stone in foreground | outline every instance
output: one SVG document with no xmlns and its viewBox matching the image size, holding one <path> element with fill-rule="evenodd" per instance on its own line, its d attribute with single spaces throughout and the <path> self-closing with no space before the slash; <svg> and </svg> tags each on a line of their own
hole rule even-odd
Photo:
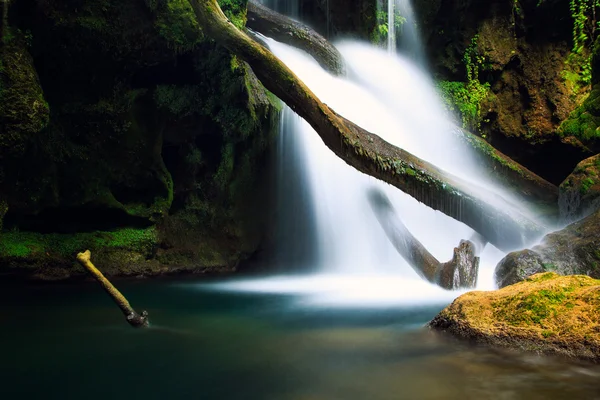
<svg viewBox="0 0 600 400">
<path fill-rule="evenodd" d="M 467 293 L 458 298 L 430 322 L 429 326 L 434 329 L 448 332 L 456 336 L 487 345 L 506 347 L 547 354 L 557 354 L 600 363 L 600 281 L 583 275 L 561 276 L 551 272 L 534 275 L 522 282 L 491 292 L 476 291 Z"/>
</svg>

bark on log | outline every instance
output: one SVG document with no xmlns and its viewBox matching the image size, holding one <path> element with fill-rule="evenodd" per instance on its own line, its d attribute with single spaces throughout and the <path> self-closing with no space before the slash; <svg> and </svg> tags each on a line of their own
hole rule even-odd
<svg viewBox="0 0 600 400">
<path fill-rule="evenodd" d="M 337 49 L 332 45 L 322 36 L 307 26 L 299 22 L 295 21 L 272 10 L 253 0 L 249 0 L 247 4 L 247 26 L 251 29 L 261 33 L 283 43 L 302 49 L 311 55 L 323 68 L 336 75 L 340 75 L 344 74 L 345 70 L 343 58 Z"/>
<path fill-rule="evenodd" d="M 119 307 L 125 316 L 128 323 L 134 327 L 149 327 L 148 315 L 146 311 L 142 311 L 140 315 L 133 309 L 127 300 L 94 265 L 91 261 L 91 252 L 88 250 L 82 253 L 78 253 L 77 258 L 78 262 L 98 281 L 113 300 Z"/>
<path fill-rule="evenodd" d="M 189 0 L 199 23 L 207 35 L 246 61 L 266 88 L 276 95 L 311 125 L 330 149 L 347 163 L 362 172 L 393 185 L 426 205 L 468 225 L 501 250 L 508 250 L 525 247 L 543 235 L 545 228 L 514 209 L 510 210 L 490 204 L 502 200 L 497 196 L 440 170 L 433 165 L 389 143 L 340 116 L 319 100 L 294 73 L 264 47 L 258 44 L 228 21 L 215 0 Z"/>
<path fill-rule="evenodd" d="M 396 213 L 388 198 L 378 190 L 371 190 L 368 195 L 370 204 L 379 222 L 389 239 L 400 254 L 423 279 L 449 290 L 465 288 L 474 288 L 477 282 L 479 259 L 476 255 L 476 246 L 470 241 L 462 240 L 458 247 L 454 249 L 453 258 L 444 264 L 440 262 L 424 247 L 420 241 L 413 236 Z"/>
</svg>

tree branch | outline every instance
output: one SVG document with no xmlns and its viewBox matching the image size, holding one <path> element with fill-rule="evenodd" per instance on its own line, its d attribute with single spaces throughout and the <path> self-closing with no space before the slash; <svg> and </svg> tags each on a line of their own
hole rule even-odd
<svg viewBox="0 0 600 400">
<path fill-rule="evenodd" d="M 406 227 L 395 211 L 388 198 L 380 191 L 373 189 L 368 194 L 370 204 L 380 224 L 388 238 L 400 254 L 423 279 L 449 290 L 464 288 L 474 288 L 477 282 L 479 259 L 476 255 L 476 247 L 472 242 L 462 240 L 458 247 L 454 249 L 453 258 L 445 263 L 439 262 Z"/>
<path fill-rule="evenodd" d="M 261 33 L 283 43 L 302 49 L 314 57 L 317 62 L 325 69 L 336 75 L 344 74 L 345 70 L 343 59 L 338 50 L 323 37 L 309 27 L 271 10 L 259 3 L 253 0 L 249 0 L 247 4 L 247 26 L 251 29 Z"/>
<path fill-rule="evenodd" d="M 142 311 L 140 315 L 133 309 L 128 301 L 94 265 L 91 261 L 91 252 L 89 250 L 77 254 L 77 261 L 98 281 L 113 300 L 119 307 L 125 316 L 128 323 L 134 327 L 149 327 L 148 315 L 146 311 Z"/>
</svg>

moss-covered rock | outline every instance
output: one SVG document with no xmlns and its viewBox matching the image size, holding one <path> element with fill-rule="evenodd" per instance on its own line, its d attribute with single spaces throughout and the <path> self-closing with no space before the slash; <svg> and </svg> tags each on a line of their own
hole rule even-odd
<svg viewBox="0 0 600 400">
<path fill-rule="evenodd" d="M 429 325 L 434 329 L 448 332 L 462 338 L 489 345 L 506 347 L 541 353 L 553 353 L 600 363 L 600 281 L 586 276 L 560 276 L 554 273 L 543 273 L 535 275 L 520 283 L 492 292 L 471 292 L 461 296 L 439 314 Z"/>
<path fill-rule="evenodd" d="M 28 51 L 24 35 L 18 29 L 8 28 L 3 39 L 0 51 L 2 55 L 0 62 L 0 156 L 4 158 L 10 155 L 21 155 L 25 145 L 30 138 L 40 132 L 47 126 L 49 118 L 49 108 L 40 85 L 37 73 L 33 64 L 33 60 Z"/>
<path fill-rule="evenodd" d="M 260 181 L 277 125 L 277 106 L 246 65 L 204 37 L 187 0 L 101 0 L 35 1 L 21 0 L 11 4 L 9 19 L 12 32 L 20 32 L 19 47 L 8 48 L 8 61 L 20 60 L 22 69 L 0 74 L 4 83 L 18 72 L 32 88 L 21 97 L 47 99 L 51 114 L 48 122 L 48 105 L 37 113 L 29 112 L 14 120 L 19 122 L 19 146 L 0 144 L 0 201 L 4 203 L 2 239 L 10 243 L 25 237 L 27 246 L 40 250 L 15 256 L 14 247 L 0 247 L 0 266 L 10 266 L 1 272 L 18 273 L 18 265 L 29 266 L 28 273 L 35 277 L 48 276 L 66 277 L 79 272 L 73 265 L 74 254 L 84 248 L 55 251 L 47 250 L 61 242 L 90 246 L 99 267 L 109 275 L 152 274 L 182 270 L 231 269 L 255 251 L 264 233 L 266 202 L 260 200 L 256 209 L 248 211 L 262 193 Z M 96 233 L 110 236 L 129 230 L 144 232 L 151 228 L 156 236 L 152 251 L 141 252 L 131 244 L 105 251 L 87 239 Z M 245 23 L 245 0 L 222 0 L 223 10 L 239 27 Z M 1 91 L 0 107 L 2 111 L 15 107 Z M 9 149 L 18 155 L 5 155 Z"/>
<path fill-rule="evenodd" d="M 545 178 L 558 185 L 578 162 L 589 155 L 586 150 L 563 138 L 558 132 L 558 127 L 583 100 L 590 90 L 590 84 L 583 79 L 582 62 L 573 62 L 573 21 L 568 0 L 545 1 L 531 0 L 485 2 L 470 0 L 451 1 L 429 0 L 415 0 L 414 5 L 421 23 L 421 29 L 435 74 L 448 98 L 456 101 L 449 107 L 461 112 L 462 120 L 476 130 L 498 149 Z M 588 55 L 591 45 L 587 41 L 584 51 Z"/>
<path fill-rule="evenodd" d="M 586 216 L 600 208 L 600 153 L 579 163 L 573 173 L 567 177 L 560 186 L 559 198 L 560 212 L 561 219 L 566 222 L 571 222 Z"/>
<path fill-rule="evenodd" d="M 574 110 L 565 121 L 561 124 L 558 132 L 564 140 L 573 144 L 589 152 L 596 152 L 600 151 L 600 86 L 596 85 L 588 96 L 579 107 Z"/>
<path fill-rule="evenodd" d="M 562 275 L 581 274 L 600 279 L 600 228 L 600 209 L 593 214 L 580 221 L 574 223 L 559 231 L 551 233 L 545 236 L 540 244 L 529 250 L 518 251 L 509 254 L 502 260 L 498 264 L 495 271 L 495 279 L 498 286 L 503 287 L 520 281 L 538 272 L 552 271 Z"/>
</svg>

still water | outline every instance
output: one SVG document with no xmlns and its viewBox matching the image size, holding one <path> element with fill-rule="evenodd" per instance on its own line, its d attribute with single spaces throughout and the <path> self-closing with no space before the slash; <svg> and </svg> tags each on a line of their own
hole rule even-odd
<svg viewBox="0 0 600 400">
<path fill-rule="evenodd" d="M 274 399 L 279 400 L 424 399 L 600 399 L 600 368 L 557 359 L 510 353 L 472 346 L 429 331 L 423 326 L 451 300 L 438 299 L 421 305 L 402 303 L 362 304 L 314 301 L 314 291 L 290 291 L 278 294 L 271 291 L 237 290 L 235 281 L 149 281 L 119 282 L 119 286 L 136 308 L 149 310 L 153 327 L 146 330 L 134 330 L 128 326 L 117 308 L 95 282 L 73 285 L 5 285 L 0 287 L 0 399 Z"/>
</svg>

